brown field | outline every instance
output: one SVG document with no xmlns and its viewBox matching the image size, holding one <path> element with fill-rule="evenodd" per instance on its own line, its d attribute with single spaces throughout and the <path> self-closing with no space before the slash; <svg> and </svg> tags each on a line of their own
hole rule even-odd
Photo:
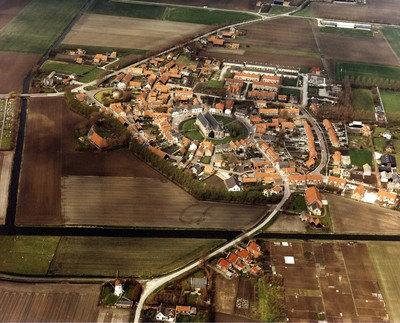
<svg viewBox="0 0 400 323">
<path fill-rule="evenodd" d="M 65 38 L 63 43 L 68 44 L 79 44 L 91 46 L 96 46 L 143 49 L 148 50 L 154 50 L 164 48 L 171 44 L 176 43 L 205 31 L 210 27 L 203 25 L 178 22 L 156 20 L 135 18 L 116 16 L 93 14 L 85 14 L 74 26 Z M 108 26 L 104 30 L 103 26 Z M 114 23 L 118 20 L 118 24 Z M 101 33 L 98 32 L 101 28 Z"/>
<path fill-rule="evenodd" d="M 0 30 L 19 13 L 31 0 L 3 0 L 1 1 L 0 2 Z"/>
<path fill-rule="evenodd" d="M 305 232 L 307 231 L 304 222 L 300 221 L 298 215 L 280 214 L 279 215 L 275 221 L 263 231 L 268 232 Z"/>
<path fill-rule="evenodd" d="M 400 250 L 398 242 L 369 242 L 368 246 L 376 274 L 378 276 L 379 286 L 381 287 L 383 296 L 386 304 L 389 315 L 389 320 L 392 322 L 400 322 L 400 307 L 398 306 L 400 297 L 400 276 L 398 272 L 400 261 Z"/>
<path fill-rule="evenodd" d="M 4 282 L 0 282 L 0 322 L 94 322 L 97 320 L 98 312 L 97 304 L 100 291 L 100 285 L 66 284 L 25 284 Z"/>
<path fill-rule="evenodd" d="M 265 213 L 264 207 L 243 206 L 237 207 L 237 205 L 224 203 L 200 202 L 182 191 L 179 187 L 164 179 L 160 179 L 133 177 L 81 177 L 69 176 L 62 179 L 62 190 L 61 194 L 62 206 L 62 214 L 66 224 L 81 225 L 114 225 L 142 227 L 151 226 L 178 228 L 219 228 L 242 229 L 251 226 Z M 150 211 L 155 204 L 161 212 L 154 212 Z"/>
<path fill-rule="evenodd" d="M 302 322 L 317 322 L 318 312 L 325 312 L 327 322 L 382 322 L 386 316 L 385 305 L 377 296 L 380 292 L 377 280 L 369 255 L 367 245 L 359 243 L 350 247 L 345 243 L 333 243 L 289 242 L 287 247 L 278 243 L 267 241 L 265 245 L 270 252 L 271 262 L 276 268 L 277 273 L 283 275 L 284 280 L 286 308 L 289 321 Z M 284 263 L 284 256 L 294 256 L 295 265 Z"/>
<path fill-rule="evenodd" d="M 383 64 L 397 66 L 399 65 L 399 61 L 397 57 L 388 45 L 381 32 L 374 32 L 373 37 L 357 37 L 341 36 L 341 35 L 319 32 L 317 34 L 322 52 L 326 59 L 330 59 L 352 61 L 376 64 Z"/>
<path fill-rule="evenodd" d="M 325 194 L 329 203 L 334 232 L 359 232 L 368 233 L 391 234 L 398 234 L 400 230 L 400 212 L 395 211 L 376 206 L 331 194 Z"/>
<path fill-rule="evenodd" d="M 17 223 L 21 225 L 30 224 L 44 225 L 49 224 L 109 225 L 174 227 L 185 228 L 221 228 L 242 229 L 255 223 L 268 209 L 263 206 L 251 206 L 198 201 L 178 187 L 167 181 L 157 172 L 140 161 L 127 151 L 86 153 L 74 151 L 74 130 L 76 124 L 85 120 L 67 109 L 63 98 L 36 98 L 31 101 L 29 109 L 17 215 Z M 163 212 L 152 212 L 153 205 L 158 205 Z"/>
<path fill-rule="evenodd" d="M 7 209 L 8 203 L 8 190 L 10 182 L 12 168 L 13 156 L 13 152 L 0 152 L 0 225 L 5 223 Z"/>
<path fill-rule="evenodd" d="M 211 57 L 232 61 L 245 62 L 255 64 L 269 64 L 298 67 L 305 66 L 323 66 L 318 52 L 318 48 L 313 37 L 311 23 L 306 19 L 302 19 L 290 17 L 276 19 L 247 25 L 242 28 L 248 33 L 241 38 L 234 40 L 242 45 L 239 50 L 224 49 L 211 47 L 200 52 L 200 56 Z"/>
<path fill-rule="evenodd" d="M 214 322 L 241 322 L 239 323 L 248 322 L 260 322 L 249 318 L 241 316 L 233 315 L 224 313 L 216 312 L 215 315 Z"/>
<path fill-rule="evenodd" d="M 214 307 L 215 312 L 223 313 L 228 314 L 234 314 L 235 310 L 235 306 L 236 298 L 237 293 L 239 284 L 239 278 L 227 279 L 221 275 L 217 275 L 215 281 L 215 288 L 218 292 L 215 294 Z"/>
<path fill-rule="evenodd" d="M 313 15 L 317 17 L 324 18 L 344 20 L 360 21 L 380 23 L 400 24 L 400 2 L 397 0 L 367 0 L 367 6 L 357 6 L 342 4 L 334 4 L 318 2 L 313 2 Z"/>
<path fill-rule="evenodd" d="M 0 93 L 7 93 L 11 91 L 14 91 L 18 93 L 22 91 L 23 82 L 25 78 L 30 71 L 40 58 L 40 55 L 32 54 L 25 54 L 10 52 L 4 52 L 0 51 L 0 70 L 2 73 L 0 80 Z"/>
</svg>

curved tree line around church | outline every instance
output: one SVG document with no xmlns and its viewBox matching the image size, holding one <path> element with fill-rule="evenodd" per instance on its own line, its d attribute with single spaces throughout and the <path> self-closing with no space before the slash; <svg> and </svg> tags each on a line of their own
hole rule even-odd
<svg viewBox="0 0 400 323">
<path fill-rule="evenodd" d="M 139 158 L 168 178 L 170 180 L 198 199 L 210 201 L 215 201 L 236 202 L 254 204 L 267 204 L 278 203 L 282 197 L 278 196 L 273 196 L 267 197 L 263 195 L 262 191 L 254 190 L 235 192 L 229 192 L 225 189 L 209 186 L 193 177 L 189 170 L 183 170 L 178 168 L 169 161 L 161 158 L 153 153 L 135 139 L 132 139 L 130 146 L 130 150 Z"/>
</svg>

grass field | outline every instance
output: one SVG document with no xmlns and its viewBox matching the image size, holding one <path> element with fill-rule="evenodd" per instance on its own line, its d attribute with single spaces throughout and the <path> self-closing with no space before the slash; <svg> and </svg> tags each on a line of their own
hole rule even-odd
<svg viewBox="0 0 400 323">
<path fill-rule="evenodd" d="M 294 9 L 293 7 L 277 6 L 272 6 L 268 14 L 273 15 L 284 14 L 293 11 Z"/>
<path fill-rule="evenodd" d="M 313 3 L 311 2 L 302 10 L 293 14 L 293 16 L 308 17 L 313 17 Z"/>
<path fill-rule="evenodd" d="M 147 19 L 165 20 L 198 24 L 213 25 L 225 25 L 237 22 L 250 20 L 256 18 L 256 16 L 251 14 L 231 11 L 214 10 L 201 8 L 195 8 L 172 6 L 137 3 L 126 1 L 97 0 L 91 9 L 91 12 L 99 14 L 122 16 L 133 17 Z"/>
<path fill-rule="evenodd" d="M 356 166 L 362 166 L 366 163 L 367 163 L 371 166 L 373 165 L 372 162 L 372 155 L 371 151 L 367 150 L 350 150 L 350 155 L 351 163 Z"/>
<path fill-rule="evenodd" d="M 343 28 L 327 27 L 321 27 L 320 26 L 319 31 L 325 33 L 329 33 L 336 34 L 344 36 L 361 37 L 370 37 L 374 36 L 372 31 L 356 29 Z"/>
<path fill-rule="evenodd" d="M 42 65 L 41 69 L 48 72 L 55 71 L 59 73 L 72 74 L 77 74 L 79 77 L 79 81 L 86 83 L 95 80 L 98 75 L 105 71 L 100 69 L 93 65 L 89 65 L 70 63 L 63 62 L 50 60 L 48 60 Z"/>
<path fill-rule="evenodd" d="M 393 50 L 396 52 L 397 56 L 399 56 L 400 58 L 400 28 L 396 27 L 388 26 L 386 26 L 381 29 L 385 37 L 388 41 Z"/>
<path fill-rule="evenodd" d="M 8 24 L 2 30 L 0 34 L 0 47 L 3 50 L 27 53 L 44 53 L 63 31 L 84 4 L 86 0 L 71 0 L 58 2 L 53 0 L 33 0 Z"/>
<path fill-rule="evenodd" d="M 375 108 L 371 91 L 368 89 L 352 89 L 352 103 L 353 109 L 357 110 L 361 110 L 374 111 Z"/>
<path fill-rule="evenodd" d="M 387 309 L 390 317 L 389 318 L 391 322 L 400 322 L 400 307 L 397 305 L 400 298 L 400 276 L 398 273 L 398 269 L 400 265 L 400 251 L 398 243 L 394 242 L 372 242 L 368 244 L 369 253 L 378 279 L 379 285 L 382 291 Z"/>
<path fill-rule="evenodd" d="M 386 116 L 388 121 L 391 122 L 399 122 L 400 120 L 400 92 L 389 92 L 381 91 L 381 96 L 385 111 Z"/>
<path fill-rule="evenodd" d="M 203 250 L 209 250 L 224 242 L 224 240 L 192 239 L 135 238 L 73 237 L 62 237 L 55 256 L 50 268 L 49 273 L 54 275 L 89 276 L 105 276 L 114 277 L 117 270 L 121 276 L 144 276 L 149 277 L 164 274 L 183 266 L 200 255 Z"/>
<path fill-rule="evenodd" d="M 337 61 L 336 66 L 336 78 L 341 82 L 345 76 L 352 77 L 364 77 L 368 81 L 372 83 L 378 80 L 385 80 L 389 79 L 396 80 L 400 80 L 400 67 L 389 66 L 381 65 L 368 64 L 347 62 L 343 61 Z"/>
<path fill-rule="evenodd" d="M 46 275 L 51 261 L 56 250 L 59 241 L 59 237 L 24 236 L 0 236 L 0 271 L 3 272 L 13 273 L 27 275 Z"/>
</svg>

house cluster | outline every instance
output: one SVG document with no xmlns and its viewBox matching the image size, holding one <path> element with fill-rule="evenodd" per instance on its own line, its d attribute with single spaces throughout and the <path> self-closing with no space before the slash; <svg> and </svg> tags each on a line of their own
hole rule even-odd
<svg viewBox="0 0 400 323">
<path fill-rule="evenodd" d="M 197 308 L 192 306 L 189 306 L 177 305 L 174 307 L 167 307 L 163 304 L 161 303 L 157 308 L 157 310 L 155 318 L 157 321 L 168 322 L 175 322 L 176 320 L 177 315 L 196 315 L 197 313 Z"/>
<path fill-rule="evenodd" d="M 258 275 L 262 269 L 254 262 L 262 255 L 261 248 L 254 240 L 250 240 L 245 248 L 240 247 L 236 246 L 235 250 L 231 251 L 223 258 L 218 259 L 216 266 L 217 269 L 224 274 L 227 278 L 231 278 L 243 273 L 249 273 L 253 275 Z"/>
<path fill-rule="evenodd" d="M 67 55 L 68 55 L 73 58 L 75 63 L 80 64 L 93 64 L 101 66 L 108 64 L 108 63 L 113 61 L 117 58 L 118 54 L 117 51 L 113 51 L 109 53 L 103 54 L 104 53 L 88 54 L 85 49 L 79 48 L 74 51 L 67 51 Z"/>
<path fill-rule="evenodd" d="M 209 45 L 217 47 L 224 47 L 232 49 L 237 49 L 241 48 L 239 43 L 234 41 L 237 36 L 241 36 L 245 34 L 244 32 L 237 29 L 233 27 L 232 27 L 227 30 L 219 31 L 217 34 L 209 36 L 207 39 L 201 39 L 200 42 L 204 45 Z"/>
</svg>

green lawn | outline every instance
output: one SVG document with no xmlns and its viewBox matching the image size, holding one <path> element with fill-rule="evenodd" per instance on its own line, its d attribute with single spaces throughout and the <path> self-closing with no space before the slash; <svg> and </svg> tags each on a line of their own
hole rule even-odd
<svg viewBox="0 0 400 323">
<path fill-rule="evenodd" d="M 296 89 L 287 88 L 281 87 L 279 91 L 279 94 L 291 95 L 295 96 L 300 97 L 300 90 Z"/>
<path fill-rule="evenodd" d="M 27 236 L 0 236 L 0 272 L 14 273 L 24 275 L 46 275 L 50 264 L 57 247 L 60 237 Z"/>
<path fill-rule="evenodd" d="M 373 36 L 373 32 L 368 30 L 352 29 L 346 28 L 324 27 L 320 27 L 319 30 L 320 32 L 325 33 L 338 34 L 343 36 L 362 37 L 371 37 Z"/>
<path fill-rule="evenodd" d="M 389 66 L 359 63 L 340 61 L 336 61 L 336 78 L 341 82 L 345 76 L 356 79 L 358 77 L 361 81 L 370 83 L 374 83 L 387 81 L 392 80 L 396 81 L 400 81 L 400 67 Z"/>
<path fill-rule="evenodd" d="M 222 81 L 214 80 L 210 80 L 206 82 L 206 87 L 209 88 L 214 88 L 219 89 L 223 88 L 224 82 Z"/>
<path fill-rule="evenodd" d="M 373 165 L 372 162 L 372 154 L 370 150 L 350 150 L 350 155 L 351 163 L 356 166 L 360 166 L 360 167 L 367 163 L 371 166 Z"/>
<path fill-rule="evenodd" d="M 313 3 L 311 2 L 302 10 L 292 15 L 294 16 L 309 17 L 313 17 Z"/>
<path fill-rule="evenodd" d="M 399 57 L 400 57 L 400 27 L 386 26 L 382 28 L 382 31 L 384 35 L 390 44 L 390 45 Z"/>
<path fill-rule="evenodd" d="M 116 272 L 119 271 L 120 276 L 144 276 L 149 277 L 167 273 L 176 269 L 199 257 L 203 250 L 209 250 L 224 242 L 226 240 L 216 239 L 187 239 L 181 238 L 177 239 L 171 238 L 122 238 L 100 237 L 63 237 L 61 240 L 49 272 L 50 274 L 59 275 L 84 276 L 100 276 L 115 277 Z"/>
<path fill-rule="evenodd" d="M 387 119 L 390 122 L 399 122 L 400 120 L 400 92 L 391 92 L 381 91 L 381 96 L 385 111 Z"/>
<path fill-rule="evenodd" d="M 387 143 L 387 139 L 386 139 L 383 137 L 374 137 L 373 140 L 374 145 L 374 149 L 379 152 L 382 153 L 384 152 L 384 148 L 386 147 Z"/>
<path fill-rule="evenodd" d="M 166 5 L 137 3 L 133 1 L 125 0 L 123 1 L 97 0 L 91 8 L 91 12 L 99 14 L 106 14 L 110 15 L 134 17 L 148 19 L 164 20 L 209 25 L 224 25 L 231 24 L 236 22 L 245 21 L 257 18 L 258 17 L 252 14 L 230 11 L 216 10 L 208 9 Z"/>
<path fill-rule="evenodd" d="M 3 50 L 28 53 L 34 53 L 41 54 L 45 52 L 50 46 L 61 34 L 81 8 L 86 2 L 86 0 L 71 0 L 65 1 L 43 0 L 33 0 L 9 23 L 1 30 L 0 37 L 0 48 Z"/>
<path fill-rule="evenodd" d="M 64 50 L 76 50 L 77 48 L 81 48 L 85 50 L 86 50 L 87 54 L 91 54 L 102 53 L 104 54 L 114 52 L 112 51 L 117 51 L 118 55 L 118 57 L 123 57 L 131 54 L 138 55 L 145 54 L 148 50 L 140 49 L 120 48 L 110 47 L 88 46 L 84 44 L 61 44 L 57 47 Z"/>
<path fill-rule="evenodd" d="M 360 110 L 375 111 L 375 106 L 373 101 L 373 97 L 371 91 L 368 89 L 352 89 L 352 105 L 355 111 L 356 110 Z"/>
<path fill-rule="evenodd" d="M 302 195 L 296 195 L 292 203 L 291 204 L 290 209 L 294 211 L 299 212 L 306 211 L 307 209 L 306 200 L 305 202 L 305 197 Z"/>
<path fill-rule="evenodd" d="M 292 11 L 296 8 L 291 7 L 281 6 L 277 5 L 279 6 L 272 6 L 268 14 L 273 15 L 275 15 L 284 14 Z"/>
<path fill-rule="evenodd" d="M 72 74 L 76 74 L 81 77 L 79 77 L 79 81 L 86 83 L 95 80 L 98 75 L 104 72 L 104 70 L 100 69 L 94 65 L 88 65 L 62 62 L 58 61 L 48 60 L 42 65 L 41 69 L 48 72 L 55 71 L 59 73 Z"/>
<path fill-rule="evenodd" d="M 112 94 L 112 91 L 110 90 L 104 90 L 97 92 L 94 96 L 95 99 L 101 103 L 104 104 L 103 98 L 103 94 L 106 94 L 108 98 L 110 98 Z"/>
</svg>

